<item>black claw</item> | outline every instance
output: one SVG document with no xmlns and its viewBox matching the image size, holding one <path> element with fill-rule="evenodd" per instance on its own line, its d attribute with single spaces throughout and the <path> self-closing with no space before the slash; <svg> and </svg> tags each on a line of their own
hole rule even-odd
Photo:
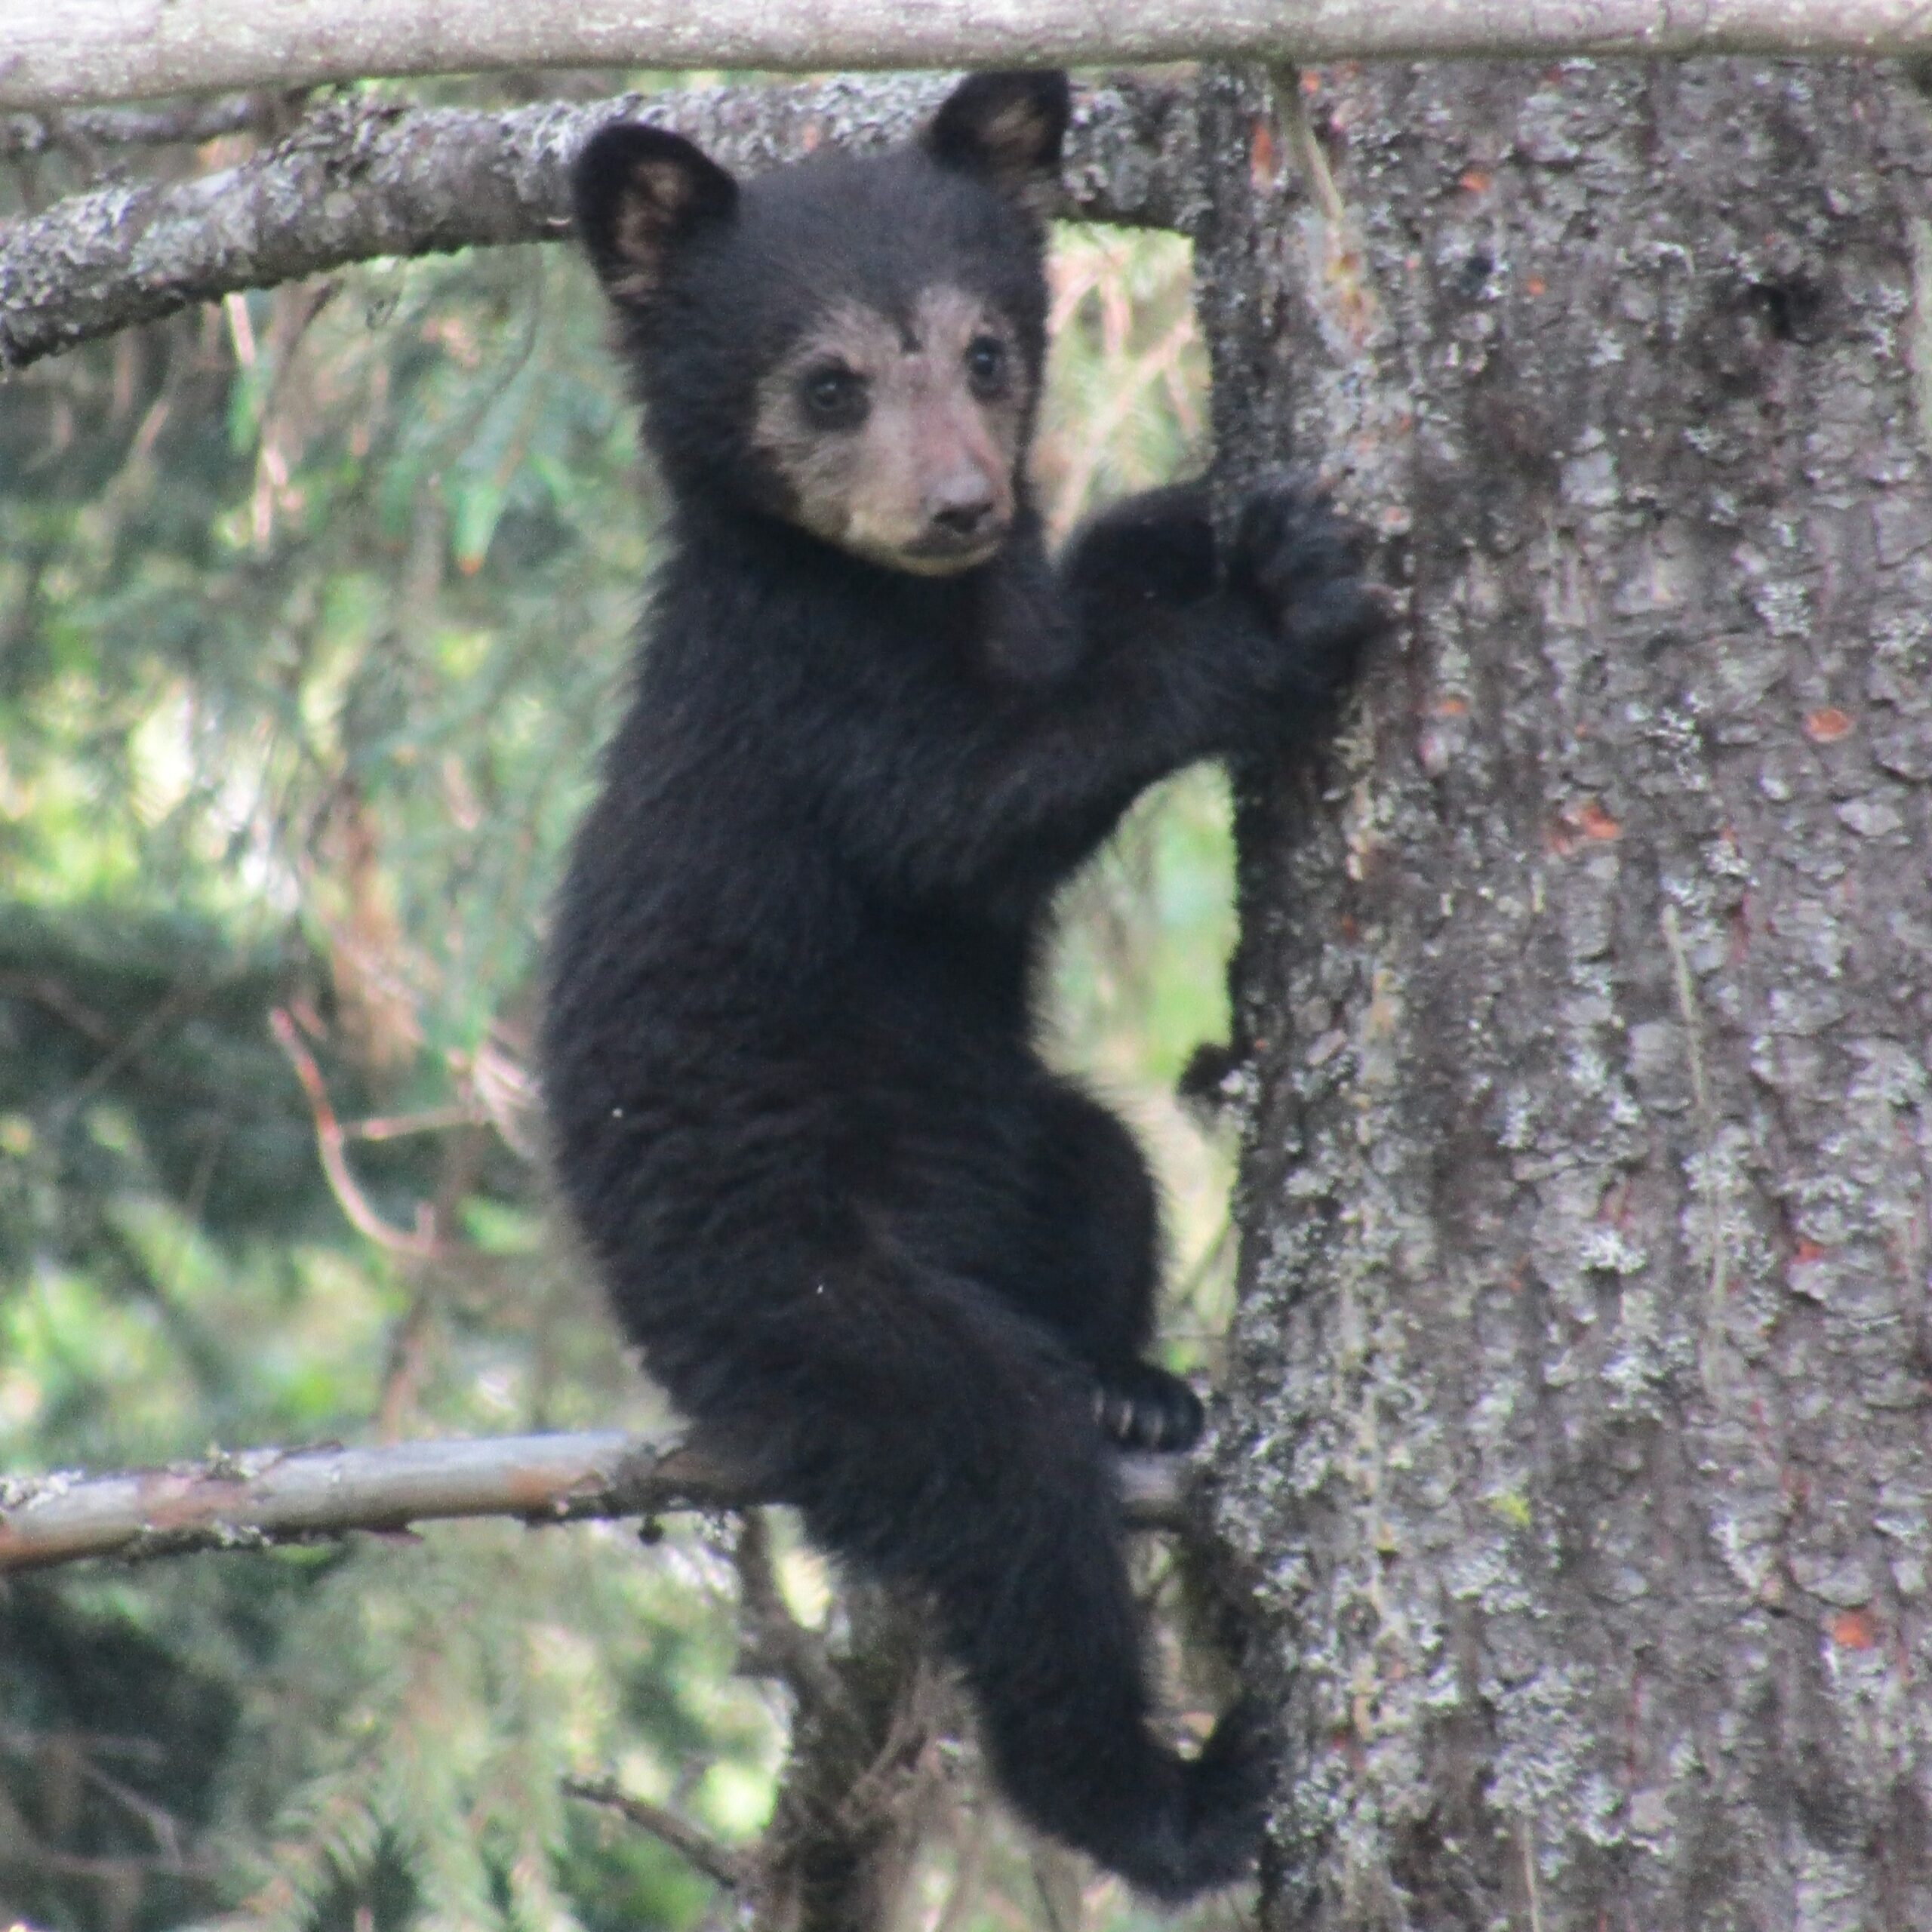
<svg viewBox="0 0 1932 1932">
<path fill-rule="evenodd" d="M 1131 1362 L 1107 1371 L 1096 1396 L 1095 1414 L 1103 1433 L 1124 1447 L 1163 1453 L 1180 1453 L 1192 1447 L 1201 1434 L 1205 1416 L 1200 1399 L 1183 1380 L 1148 1363 Z"/>
<path fill-rule="evenodd" d="M 1311 699 L 1337 695 L 1354 681 L 1367 646 L 1389 626 L 1388 611 L 1362 575 L 1367 543 L 1360 528 L 1338 514 L 1312 478 L 1288 472 L 1263 485 L 1247 499 L 1240 516 L 1229 565 L 1229 581 L 1261 603 L 1295 662 L 1295 681 Z"/>
</svg>

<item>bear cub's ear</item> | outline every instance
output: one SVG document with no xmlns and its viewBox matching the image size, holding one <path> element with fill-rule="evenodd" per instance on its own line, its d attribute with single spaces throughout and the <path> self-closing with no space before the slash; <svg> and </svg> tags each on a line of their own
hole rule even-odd
<svg viewBox="0 0 1932 1932">
<path fill-rule="evenodd" d="M 928 152 L 943 165 L 984 176 L 1004 193 L 1022 198 L 1058 169 L 1071 107 L 1069 83 L 1064 72 L 1011 72 L 976 74 L 961 83 L 945 101 L 924 137 Z"/>
<path fill-rule="evenodd" d="M 666 262 L 673 249 L 702 228 L 731 218 L 737 206 L 738 187 L 733 177 L 681 136 L 642 124 L 625 122 L 602 128 L 586 143 L 572 169 L 574 221 L 597 273 L 614 301 L 635 306 L 646 305 L 661 286 Z"/>
</svg>

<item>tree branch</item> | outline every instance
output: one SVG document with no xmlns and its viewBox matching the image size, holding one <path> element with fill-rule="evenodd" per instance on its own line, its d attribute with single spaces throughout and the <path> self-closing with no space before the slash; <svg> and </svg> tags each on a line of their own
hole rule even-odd
<svg viewBox="0 0 1932 1932">
<path fill-rule="evenodd" d="M 820 146 L 869 149 L 903 139 L 937 102 L 945 84 L 929 75 L 783 86 L 707 88 L 576 105 L 550 102 L 499 114 L 346 98 L 324 103 L 272 149 L 238 165 L 178 183 L 120 184 L 66 198 L 37 217 L 0 227 L 0 371 L 240 289 L 266 287 L 363 260 L 555 238 L 568 232 L 567 165 L 591 131 L 612 118 L 638 115 L 697 140 L 729 167 L 757 172 Z M 1063 212 L 1098 220 L 1183 227 L 1193 219 L 1195 171 L 1192 117 L 1175 88 L 1128 80 L 1082 92 L 1063 179 Z"/>
<path fill-rule="evenodd" d="M 198 1462 L 97 1476 L 62 1472 L 38 1478 L 0 1478 L 0 1574 L 98 1555 L 133 1559 L 210 1549 L 254 1549 L 365 1530 L 396 1531 L 424 1520 L 508 1515 L 537 1524 L 737 1507 L 783 1499 L 758 1495 L 729 1468 L 692 1444 L 605 1432 L 345 1447 L 337 1445 L 213 1454 Z M 1123 1454 L 1116 1463 L 1131 1520 L 1148 1527 L 1173 1524 L 1181 1514 L 1183 1475 L 1172 1459 Z"/>
<path fill-rule="evenodd" d="M 526 0 L 512 8 L 497 0 L 67 0 L 62 6 L 16 6 L 0 14 L 0 107 L 29 109 L 230 88 L 308 85 L 358 78 L 561 66 L 793 70 L 1086 64 L 1218 57 L 1305 60 L 1343 57 L 1669 54 L 1731 51 L 1897 54 L 1932 47 L 1932 20 L 1920 0 L 1589 0 L 1558 8 L 1520 0 L 1452 5 L 1436 0 L 977 0 L 968 6 L 904 6 L 900 0 L 821 0 L 816 6 L 777 6 L 761 0 Z"/>
<path fill-rule="evenodd" d="M 257 94 L 240 94 L 165 108 L 103 108 L 48 115 L 23 113 L 0 115 L 0 158 L 35 155 L 63 146 L 88 149 L 105 147 L 194 144 L 260 125 L 265 118 L 265 101 Z"/>
<path fill-rule="evenodd" d="M 367 1198 L 348 1163 L 344 1145 L 349 1137 L 336 1115 L 321 1071 L 301 1038 L 294 1020 L 287 1009 L 277 1006 L 270 1014 L 270 1027 L 302 1087 L 314 1119 L 319 1160 L 331 1189 L 347 1219 L 359 1232 L 389 1251 L 420 1260 L 445 1260 L 454 1251 L 435 1231 L 426 1204 L 420 1208 L 415 1229 L 401 1229 L 389 1223 Z"/>
<path fill-rule="evenodd" d="M 771 1553 L 768 1524 L 763 1511 L 752 1509 L 743 1518 L 734 1557 L 740 1586 L 741 1636 L 737 1669 L 740 1674 L 772 1677 L 785 1683 L 792 1690 L 801 1711 L 817 1715 L 829 1709 L 838 1695 L 834 1673 L 820 1634 L 800 1624 L 792 1616 L 779 1585 Z"/>
<path fill-rule="evenodd" d="M 614 1780 L 567 1777 L 562 1787 L 570 1795 L 613 1810 L 681 1854 L 694 1868 L 728 1890 L 736 1891 L 746 1885 L 750 1861 L 669 1810 L 623 1792 Z"/>
</svg>

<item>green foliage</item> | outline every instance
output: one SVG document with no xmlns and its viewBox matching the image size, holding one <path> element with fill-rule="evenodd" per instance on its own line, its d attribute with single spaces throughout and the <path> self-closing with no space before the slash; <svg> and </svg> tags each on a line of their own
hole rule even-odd
<svg viewBox="0 0 1932 1932">
<path fill-rule="evenodd" d="M 226 1780 L 222 1824 L 247 1887 L 251 1920 L 289 1932 L 324 1922 L 385 1860 L 408 1884 L 407 1923 L 429 1927 L 498 1925 L 546 1932 L 613 1906 L 601 1886 L 620 1884 L 628 1924 L 665 1927 L 689 1923 L 706 1889 L 667 1850 L 650 1840 L 612 1856 L 561 1792 L 560 1773 L 595 1774 L 618 1761 L 632 1786 L 668 1795 L 688 1761 L 725 1759 L 769 1775 L 774 1737 L 768 1714 L 746 1687 L 730 1681 L 729 1623 L 721 1589 L 692 1587 L 702 1561 L 672 1567 L 616 1528 L 538 1537 L 493 1524 L 439 1531 L 418 1546 L 384 1549 L 331 1571 L 285 1622 L 275 1663 L 250 1677 Z M 604 1875 L 586 1897 L 573 1850 Z M 702 1786 L 684 1801 L 703 1818 Z"/>
<path fill-rule="evenodd" d="M 543 1202 L 526 1063 L 546 899 L 617 702 L 649 558 L 651 506 L 587 272 L 560 249 L 358 268 L 320 285 L 255 295 L 41 366 L 0 393 L 0 1471 L 123 1465 L 229 1444 L 655 1421 L 657 1416 Z M 565 1774 L 608 1773 L 730 1838 L 755 1831 L 771 1795 L 783 1728 L 771 1698 L 732 1675 L 731 1617 L 717 1559 L 688 1531 L 649 1551 L 618 1529 L 465 1525 L 408 1543 L 55 1574 L 0 1595 L 0 1912 L 39 1926 L 143 1932 L 230 1915 L 288 1932 L 694 1927 L 710 1889 L 657 1840 L 561 1792 Z M 1193 1360 L 1218 1306 L 1226 1158 L 1171 1099 L 1187 1051 L 1225 1025 L 1220 964 L 1229 932 L 1226 798 L 1197 774 L 1143 808 L 1073 899 L 1057 973 L 1063 1051 L 1141 1121 L 1180 1208 L 1177 1271 L 1195 1284 L 1174 1346 Z M 1058 250 L 1057 374 L 1039 473 L 1052 518 L 1172 472 L 1199 439 L 1201 374 L 1180 244 L 1067 232 Z M 1031 1897 L 1020 1854 L 1003 1841 L 964 1928 L 1016 1923 L 1002 1900 Z M 317 1094 L 347 1131 L 345 1177 L 318 1160 Z M 63 185 L 22 174 L 0 189 L 0 211 Z M 1103 1887 L 1089 1924 L 1140 1924 Z"/>
</svg>

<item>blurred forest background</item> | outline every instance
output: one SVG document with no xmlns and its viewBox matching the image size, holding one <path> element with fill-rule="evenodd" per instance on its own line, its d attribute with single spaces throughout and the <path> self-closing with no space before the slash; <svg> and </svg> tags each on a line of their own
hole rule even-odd
<svg viewBox="0 0 1932 1932">
<path fill-rule="evenodd" d="M 386 263 L 224 303 L 38 366 L 0 389 L 0 1474 L 151 1463 L 223 1446 L 663 1423 L 546 1202 L 527 1054 L 548 893 L 619 700 L 652 548 L 653 506 L 589 272 L 565 247 Z M 737 1675 L 725 1526 L 681 1521 L 651 1548 L 622 1524 L 540 1533 L 489 1523 L 307 1551 L 56 1572 L 0 1587 L 0 1921 L 70 1932 L 146 1932 L 226 1919 L 282 1931 L 686 1927 L 729 1922 L 716 1890 L 659 1841 L 562 1790 L 565 1777 L 609 1775 L 733 1841 L 755 1835 L 771 1801 L 785 1709 L 771 1686 Z M 1167 1181 L 1173 1238 L 1171 1358 L 1205 1367 L 1226 1310 L 1228 1149 L 1173 1096 L 1190 1049 L 1223 1035 L 1232 888 L 1225 787 L 1197 772 L 1150 800 L 1070 900 L 1054 974 L 1058 1050 L 1135 1118 Z M 1036 473 L 1052 521 L 1186 467 L 1203 441 L 1204 371 L 1179 239 L 1066 228 L 1054 249 L 1056 356 Z M 1110 1884 L 1044 1899 L 1028 1852 L 965 1778 L 919 1887 L 924 1932 L 1152 1926 Z M 232 163 L 273 128 L 265 121 L 200 145 L 115 151 L 73 133 L 0 129 L 0 219 L 115 169 L 189 174 Z M 589 75 L 411 90 L 476 106 L 638 83 Z M 789 1546 L 782 1574 L 801 1614 L 827 1615 L 826 1578 Z M 1233 1925 L 1225 1904 L 1186 1923 Z"/>
</svg>

